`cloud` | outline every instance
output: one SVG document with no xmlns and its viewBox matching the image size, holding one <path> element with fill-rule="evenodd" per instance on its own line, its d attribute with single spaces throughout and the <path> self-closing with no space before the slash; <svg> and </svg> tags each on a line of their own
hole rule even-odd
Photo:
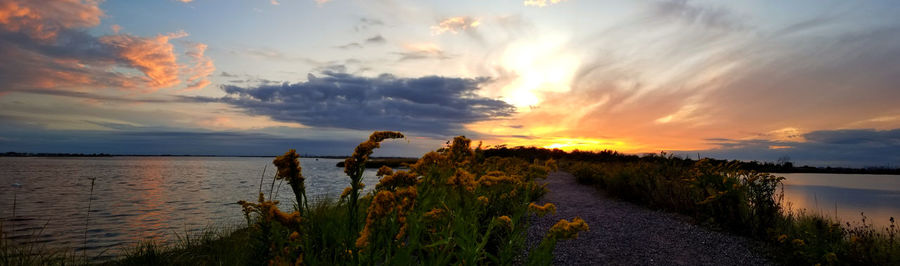
<svg viewBox="0 0 900 266">
<path fill-rule="evenodd" d="M 317 5 L 321 6 L 325 4 L 326 3 L 333 1 L 331 0 L 314 0 L 317 4 Z"/>
<path fill-rule="evenodd" d="M 185 54 L 194 61 L 194 65 L 185 71 L 191 75 L 187 79 L 188 85 L 187 89 L 189 90 L 200 89 L 205 87 L 211 83 L 208 78 L 211 75 L 215 72 L 215 67 L 212 59 L 204 55 L 207 48 L 207 45 L 200 43 L 195 43 Z"/>
<path fill-rule="evenodd" d="M 788 156 L 794 161 L 795 165 L 803 165 L 845 167 L 866 167 L 879 166 L 900 167 L 900 129 L 886 130 L 860 129 L 848 129 L 846 130 L 822 130 L 806 133 L 788 140 L 748 139 L 743 140 L 719 138 L 708 140 L 719 147 L 713 149 L 698 151 L 704 156 L 719 158 L 766 161 L 774 161 L 781 157 Z M 678 153 L 697 153 L 693 152 L 675 152 Z"/>
<path fill-rule="evenodd" d="M 550 5 L 551 5 L 559 3 L 565 1 L 565 0 L 526 0 L 523 2 L 524 6 L 529 6 L 544 7 L 548 5 L 548 1 Z"/>
<path fill-rule="evenodd" d="M 338 48 L 342 49 L 363 48 L 365 44 L 366 45 L 373 45 L 382 44 L 386 42 L 385 38 L 379 34 L 375 36 L 368 38 L 363 41 L 363 43 L 355 42 L 349 43 L 344 45 L 336 46 Z"/>
<path fill-rule="evenodd" d="M 92 27 L 98 25 L 104 13 L 98 6 L 100 1 L 89 0 L 83 1 L 41 1 L 19 0 L 2 0 L 0 4 L 0 28 L 10 32 L 21 32 L 36 40 L 49 41 L 55 40 L 60 32 L 66 29 Z"/>
<path fill-rule="evenodd" d="M 432 76 L 416 78 L 401 78 L 386 74 L 373 78 L 341 73 L 326 72 L 320 77 L 310 75 L 308 81 L 293 84 L 267 85 L 252 87 L 222 86 L 228 96 L 221 98 L 194 98 L 201 102 L 224 102 L 253 114 L 268 116 L 277 121 L 300 123 L 307 126 L 365 130 L 398 130 L 406 132 L 416 132 L 438 136 L 447 136 L 464 132 L 463 125 L 472 122 L 508 117 L 515 112 L 514 107 L 502 101 L 481 97 L 476 94 L 483 83 L 488 82 L 486 78 L 469 79 Z"/>
<path fill-rule="evenodd" d="M 431 31 L 432 35 L 439 35 L 444 33 L 449 32 L 454 34 L 472 29 L 478 27 L 481 23 L 479 19 L 466 16 L 459 16 L 457 17 L 453 17 L 447 18 L 439 22 L 438 25 L 431 26 Z"/>
<path fill-rule="evenodd" d="M 361 31 L 367 30 L 370 28 L 374 27 L 383 26 L 384 22 L 381 20 L 373 18 L 369 18 L 363 17 L 364 18 L 360 18 L 356 25 L 354 27 L 354 31 L 358 32 Z"/>
<path fill-rule="evenodd" d="M 442 60 L 451 59 L 452 57 L 444 52 L 438 45 L 431 43 L 423 43 L 421 44 L 410 44 L 405 46 L 406 51 L 402 52 L 395 52 L 402 57 L 400 57 L 399 61 L 417 60 L 429 59 L 433 59 Z"/>
<path fill-rule="evenodd" d="M 150 86 L 154 88 L 164 88 L 171 87 L 180 83 L 178 73 L 179 65 L 177 64 L 175 55 L 173 51 L 173 45 L 168 41 L 171 39 L 181 38 L 188 35 L 183 32 L 179 32 L 165 35 L 160 34 L 153 38 L 146 38 L 125 34 L 104 36 L 100 38 L 101 42 L 107 44 L 116 49 L 117 54 L 126 64 L 143 72 L 149 80 Z"/>
<path fill-rule="evenodd" d="M 113 35 L 94 37 L 86 29 L 97 26 L 104 14 L 98 5 L 101 1 L 34 1 L 0 0 L 0 52 L 3 56 L 4 64 L 0 65 L 0 80 L 4 85 L 0 90 L 54 89 L 61 90 L 94 90 L 108 88 L 131 90 L 141 89 L 149 91 L 173 86 L 180 83 L 179 70 L 182 66 L 177 63 L 172 44 L 168 40 L 187 36 L 183 32 L 164 34 L 149 38 L 119 33 L 120 27 L 113 25 Z"/>
<path fill-rule="evenodd" d="M 652 3 L 650 15 L 651 19 L 660 21 L 673 19 L 690 25 L 697 24 L 716 29 L 739 30 L 748 28 L 734 13 L 727 9 L 708 6 L 691 4 L 686 0 L 666 0 Z"/>
</svg>

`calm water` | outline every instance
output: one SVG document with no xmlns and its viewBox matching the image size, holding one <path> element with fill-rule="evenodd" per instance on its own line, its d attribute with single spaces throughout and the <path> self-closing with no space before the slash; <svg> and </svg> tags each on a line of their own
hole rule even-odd
<svg viewBox="0 0 900 266">
<path fill-rule="evenodd" d="M 900 176 L 894 175 L 823 174 L 776 174 L 785 177 L 785 201 L 794 210 L 805 209 L 812 212 L 817 212 L 829 217 L 835 217 L 843 221 L 858 225 L 862 220 L 861 212 L 867 217 L 865 222 L 880 226 L 888 226 L 890 217 L 895 217 L 900 227 Z"/>
<path fill-rule="evenodd" d="M 219 228 L 245 224 L 238 200 L 256 200 L 264 167 L 268 166 L 264 175 L 263 190 L 269 191 L 275 171 L 271 164 L 272 158 L 174 157 L 109 157 L 105 158 L 0 158 L 0 215 L 3 232 L 18 242 L 36 242 L 51 248 L 71 249 L 81 252 L 84 244 L 85 225 L 91 182 L 89 178 L 96 177 L 87 232 L 86 253 L 96 259 L 108 258 L 139 241 L 151 239 L 163 242 L 175 240 L 177 234 L 182 235 L 199 232 L 208 227 Z M 309 198 L 337 197 L 349 183 L 349 178 L 335 165 L 340 159 L 309 159 L 303 158 L 301 164 Z M 288 185 L 275 185 L 282 208 L 292 208 L 293 195 Z M 370 191 L 378 181 L 374 170 L 368 170 L 363 178 Z M 15 219 L 12 213 L 15 196 Z M 13 187 L 14 182 L 20 184 L 19 188 Z"/>
</svg>

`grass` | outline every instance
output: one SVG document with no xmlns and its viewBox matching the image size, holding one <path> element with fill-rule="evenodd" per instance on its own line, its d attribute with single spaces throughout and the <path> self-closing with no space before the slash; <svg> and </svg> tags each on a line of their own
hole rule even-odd
<svg viewBox="0 0 900 266">
<path fill-rule="evenodd" d="M 570 161 L 563 164 L 565 169 L 573 174 L 579 183 L 594 186 L 605 191 L 610 195 L 654 208 L 663 209 L 689 215 L 702 224 L 758 239 L 771 246 L 777 261 L 785 264 L 820 265 L 900 265 L 900 245 L 893 219 L 887 228 L 874 228 L 864 216 L 858 224 L 841 223 L 817 214 L 789 210 L 783 207 L 783 192 L 779 190 L 783 178 L 753 171 L 742 170 L 737 162 L 716 162 L 709 160 L 692 161 L 663 154 L 645 156 L 638 160 Z"/>
<path fill-rule="evenodd" d="M 280 210 L 277 203 L 261 193 L 256 200 L 240 202 L 247 222 L 246 226 L 232 231 L 208 230 L 198 235 L 183 235 L 169 245 L 148 241 L 125 250 L 120 258 L 101 264 L 112 265 L 285 265 L 293 264 L 340 265 L 478 264 L 507 265 L 515 264 L 546 265 L 552 261 L 552 252 L 557 242 L 576 237 L 579 231 L 588 230 L 588 225 L 576 217 L 561 221 L 553 227 L 537 248 L 525 255 L 525 243 L 529 216 L 554 210 L 556 206 L 539 206 L 532 204 L 547 191 L 534 180 L 546 177 L 557 166 L 553 160 L 528 161 L 515 158 L 485 157 L 480 147 L 471 148 L 471 141 L 463 137 L 454 138 L 446 147 L 426 154 L 409 166 L 408 170 L 395 171 L 385 165 L 378 170 L 380 181 L 372 192 L 362 195 L 361 173 L 365 169 L 369 156 L 387 139 L 404 137 L 398 132 L 375 132 L 369 139 L 358 146 L 351 157 L 344 162 L 349 184 L 341 197 L 311 202 L 306 199 L 304 179 L 296 152 L 291 150 L 273 161 L 278 170 L 275 179 L 288 182 L 295 195 L 294 209 Z M 70 253 L 26 252 L 4 239 L 0 246 L 0 265 L 57 264 L 86 264 L 86 259 Z"/>
</svg>

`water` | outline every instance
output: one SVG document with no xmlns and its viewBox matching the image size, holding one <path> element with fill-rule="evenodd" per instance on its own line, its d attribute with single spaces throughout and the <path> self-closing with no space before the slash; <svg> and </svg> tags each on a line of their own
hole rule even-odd
<svg viewBox="0 0 900 266">
<path fill-rule="evenodd" d="M 889 218 L 894 217 L 900 227 L 900 176 L 894 175 L 826 174 L 776 174 L 787 178 L 784 182 L 785 202 L 794 210 L 804 209 L 808 212 L 815 212 L 831 218 L 837 218 L 844 223 L 849 222 L 853 225 L 860 225 L 862 217 L 861 213 L 866 216 L 866 223 L 881 227 L 890 225 Z"/>
<path fill-rule="evenodd" d="M 74 250 L 79 254 L 84 251 L 95 260 L 108 259 L 141 241 L 153 240 L 163 243 L 177 239 L 176 235 L 195 234 L 209 228 L 226 228 L 246 224 L 240 206 L 235 203 L 240 200 L 256 201 L 260 185 L 260 176 L 263 175 L 263 191 L 270 191 L 275 170 L 271 164 L 272 158 L 200 157 L 112 157 L 90 158 L 0 158 L 0 215 L 3 232 L 14 241 L 35 243 L 51 249 Z M 312 159 L 302 158 L 301 163 L 306 180 L 307 196 L 311 199 L 336 198 L 349 183 L 349 179 L 336 164 L 338 159 Z M 281 209 L 288 209 L 293 207 L 293 193 L 288 185 L 275 182 L 277 199 L 281 201 Z M 378 180 L 373 169 L 365 172 L 363 180 L 367 191 L 373 189 Z M 96 178 L 90 209 L 89 224 L 85 227 L 91 184 L 90 178 Z M 13 218 L 13 203 L 15 197 L 15 218 Z"/>
</svg>

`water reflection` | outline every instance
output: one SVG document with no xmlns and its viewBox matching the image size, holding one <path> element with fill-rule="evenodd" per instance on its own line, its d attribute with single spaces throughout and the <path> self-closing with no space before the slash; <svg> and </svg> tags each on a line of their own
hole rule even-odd
<svg viewBox="0 0 900 266">
<path fill-rule="evenodd" d="M 783 174 L 786 178 L 784 188 L 786 205 L 795 210 L 804 209 L 808 212 L 813 212 L 854 224 L 860 223 L 862 218 L 861 212 L 867 217 L 866 222 L 879 226 L 888 226 L 890 217 L 900 218 L 900 176 L 876 175 L 815 174 Z"/>
<path fill-rule="evenodd" d="M 0 210 L 4 233 L 19 243 L 29 242 L 46 244 L 47 247 L 81 251 L 84 246 L 87 255 L 98 261 L 117 255 L 124 248 L 141 241 L 152 239 L 162 242 L 174 240 L 175 235 L 201 231 L 205 228 L 220 228 L 242 225 L 244 221 L 240 207 L 234 203 L 239 200 L 256 199 L 262 174 L 263 191 L 268 195 L 274 169 L 271 165 L 272 158 L 170 157 L 53 158 L 7 158 L 0 158 L 0 199 L 4 203 Z M 330 159 L 301 159 L 309 197 L 314 200 L 338 195 L 349 182 L 342 169 L 334 166 L 340 160 Z M 293 199 L 289 186 L 284 185 L 277 194 L 282 208 L 291 208 Z M 90 191 L 90 179 L 97 178 L 93 193 L 87 242 L 84 242 L 85 222 Z M 378 182 L 373 170 L 367 170 L 363 178 L 367 192 Z M 12 204 L 14 193 L 16 197 L 16 217 L 12 218 Z M 20 183 L 22 188 L 13 188 L 12 183 Z"/>
</svg>

